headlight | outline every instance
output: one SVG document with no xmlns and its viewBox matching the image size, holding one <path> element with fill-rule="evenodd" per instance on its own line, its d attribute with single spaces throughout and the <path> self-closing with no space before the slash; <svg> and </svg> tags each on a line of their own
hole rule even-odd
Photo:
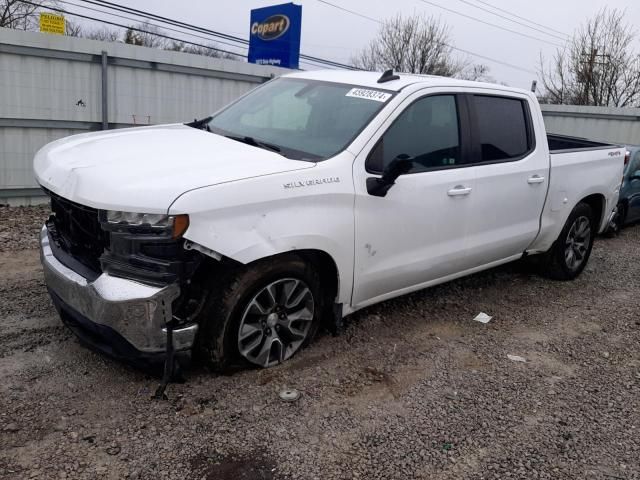
<svg viewBox="0 0 640 480">
<path fill-rule="evenodd" d="M 150 214 L 127 212 L 109 210 L 107 213 L 107 221 L 110 223 L 122 223 L 130 225 L 140 225 L 147 224 L 151 226 L 166 227 L 170 226 L 173 219 L 174 218 L 167 215 L 161 214 Z"/>
<path fill-rule="evenodd" d="M 185 232 L 189 224 L 189 220 L 188 215 L 176 215 L 154 214 L 116 211 L 108 210 L 106 213 L 107 222 L 111 224 L 118 224 L 126 226 L 138 226 L 142 227 L 146 226 L 159 229 L 171 229 L 173 238 L 178 238 Z"/>
</svg>

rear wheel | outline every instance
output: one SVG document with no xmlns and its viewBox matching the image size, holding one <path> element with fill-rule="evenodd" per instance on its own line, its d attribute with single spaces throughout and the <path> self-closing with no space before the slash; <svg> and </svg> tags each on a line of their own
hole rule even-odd
<svg viewBox="0 0 640 480">
<path fill-rule="evenodd" d="M 257 262 L 249 267 L 241 267 L 229 273 L 226 279 L 219 279 L 219 284 L 212 286 L 211 293 L 200 318 L 200 330 L 197 343 L 197 356 L 215 370 L 227 370 L 244 366 L 271 367 L 289 359 L 311 341 L 318 329 L 323 302 L 319 276 L 312 267 L 294 254 Z"/>
<path fill-rule="evenodd" d="M 577 277 L 586 266 L 592 249 L 595 230 L 592 209 L 587 203 L 580 203 L 572 211 L 559 237 L 554 243 L 551 249 L 544 255 L 542 263 L 542 273 L 551 278 L 559 280 L 571 280 Z"/>
</svg>

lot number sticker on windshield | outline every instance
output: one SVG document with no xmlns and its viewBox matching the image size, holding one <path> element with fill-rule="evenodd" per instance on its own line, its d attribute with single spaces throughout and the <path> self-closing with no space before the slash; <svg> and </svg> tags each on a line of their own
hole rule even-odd
<svg viewBox="0 0 640 480">
<path fill-rule="evenodd" d="M 391 97 L 391 93 L 382 92 L 382 91 L 360 88 L 353 88 L 345 95 L 348 97 L 353 97 L 365 99 L 372 100 L 380 102 L 385 102 Z"/>
</svg>

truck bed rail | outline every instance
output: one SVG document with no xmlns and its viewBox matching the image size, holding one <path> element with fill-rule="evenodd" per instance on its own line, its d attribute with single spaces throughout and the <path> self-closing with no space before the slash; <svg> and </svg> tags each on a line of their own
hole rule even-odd
<svg viewBox="0 0 640 480">
<path fill-rule="evenodd" d="M 556 153 L 572 151 L 595 150 L 611 148 L 615 148 L 616 145 L 590 140 L 585 138 L 566 136 L 555 134 L 547 134 L 548 147 L 551 153 Z"/>
</svg>

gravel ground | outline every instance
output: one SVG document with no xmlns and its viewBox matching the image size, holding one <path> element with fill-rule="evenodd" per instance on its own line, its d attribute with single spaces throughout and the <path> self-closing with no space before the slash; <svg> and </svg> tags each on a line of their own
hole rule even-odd
<svg viewBox="0 0 640 480">
<path fill-rule="evenodd" d="M 31 207 L 16 207 L 0 206 L 0 252 L 7 252 L 38 247 L 38 233 L 45 219 L 49 216 L 50 208 L 48 204 Z"/>
<path fill-rule="evenodd" d="M 230 376 L 215 376 L 194 367 L 185 383 L 168 387 L 169 402 L 150 400 L 158 380 L 84 349 L 61 325 L 47 297 L 32 240 L 47 212 L 42 209 L 0 209 L 0 217 L 0 396 L 0 478 L 119 478 L 240 480 L 317 479 L 505 479 L 640 479 L 640 226 L 628 228 L 617 238 L 597 241 L 588 268 L 576 282 L 560 283 L 538 278 L 516 263 L 378 305 L 349 317 L 344 333 L 337 337 L 325 335 L 286 364 L 273 369 L 244 371 Z M 277 393 L 287 386 L 303 393 L 296 403 L 284 403 Z M 494 317 L 487 325 L 471 320 L 481 310 Z M 509 360 L 508 354 L 525 357 L 525 363 Z"/>
</svg>

